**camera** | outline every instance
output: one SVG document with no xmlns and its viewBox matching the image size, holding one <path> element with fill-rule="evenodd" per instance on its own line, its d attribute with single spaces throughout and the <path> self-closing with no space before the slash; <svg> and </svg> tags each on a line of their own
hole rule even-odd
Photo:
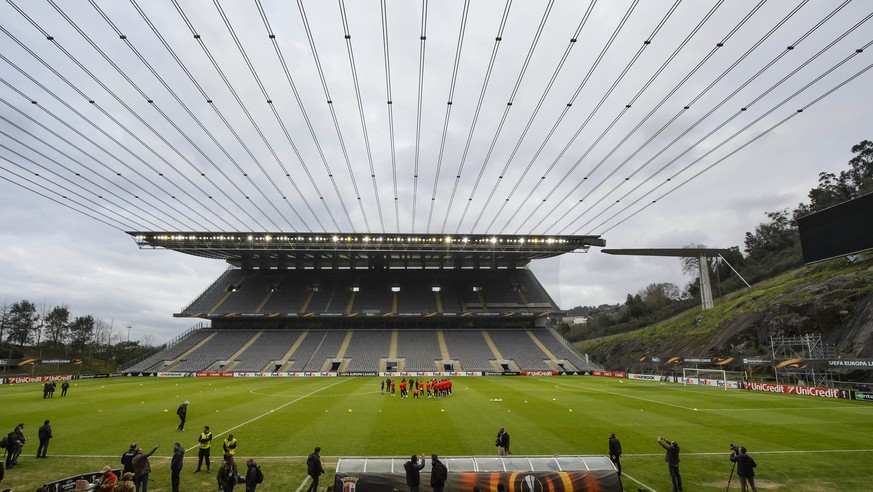
<svg viewBox="0 0 873 492">
<path fill-rule="evenodd" d="M 730 443 L 730 450 L 734 453 L 739 453 L 739 450 L 740 446 L 738 446 L 732 443 Z"/>
</svg>

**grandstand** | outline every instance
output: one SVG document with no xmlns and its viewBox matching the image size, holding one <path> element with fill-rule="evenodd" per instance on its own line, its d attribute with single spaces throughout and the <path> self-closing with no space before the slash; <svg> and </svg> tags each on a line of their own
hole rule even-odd
<svg viewBox="0 0 873 492">
<path fill-rule="evenodd" d="M 231 266 L 176 316 L 209 320 L 212 326 L 192 331 L 157 353 L 127 368 L 125 372 L 377 373 L 384 372 L 583 372 L 593 366 L 552 328 L 553 318 L 563 313 L 528 267 L 529 261 L 605 244 L 597 236 L 527 237 L 510 236 L 458 237 L 424 235 L 375 237 L 348 235 L 285 236 L 278 234 L 235 236 L 205 233 L 165 234 L 130 232 L 141 248 L 164 248 L 227 261 Z"/>
</svg>

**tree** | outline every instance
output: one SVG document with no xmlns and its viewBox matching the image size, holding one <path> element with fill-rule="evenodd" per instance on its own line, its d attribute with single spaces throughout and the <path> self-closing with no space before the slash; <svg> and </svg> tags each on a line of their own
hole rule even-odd
<svg viewBox="0 0 873 492">
<path fill-rule="evenodd" d="M 852 147 L 851 151 L 856 155 L 849 161 L 850 169 L 836 174 L 823 172 L 819 174 L 819 185 L 808 193 L 809 204 L 800 204 L 794 212 L 795 219 L 847 201 L 873 191 L 873 142 L 865 140 Z"/>
<path fill-rule="evenodd" d="M 646 304 L 644 303 L 641 295 L 639 294 L 635 295 L 627 294 L 626 305 L 628 310 L 628 314 L 630 318 L 638 318 L 644 316 L 648 311 Z"/>
<path fill-rule="evenodd" d="M 70 344 L 72 349 L 78 352 L 82 352 L 87 345 L 91 343 L 95 325 L 95 321 L 93 317 L 89 315 L 77 317 L 69 324 L 70 331 Z"/>
<path fill-rule="evenodd" d="M 9 329 L 10 325 L 10 316 L 8 304 L 4 303 L 2 309 L 0 312 L 0 342 L 2 342 L 4 333 Z"/>
<path fill-rule="evenodd" d="M 13 304 L 9 311 L 9 329 L 8 340 L 19 345 L 28 345 L 33 339 L 39 317 L 36 312 L 36 307 L 31 301 L 23 300 Z"/>
<path fill-rule="evenodd" d="M 765 215 L 770 219 L 770 223 L 762 223 L 757 226 L 754 233 L 746 232 L 744 244 L 746 253 L 751 257 L 763 257 L 789 249 L 799 242 L 799 236 L 796 224 L 791 218 L 787 209 L 774 212 L 769 212 Z"/>
<path fill-rule="evenodd" d="M 851 168 L 849 174 L 857 189 L 855 197 L 860 196 L 873 191 L 873 141 L 865 140 L 852 147 L 851 151 L 857 155 L 849 161 Z"/>
<path fill-rule="evenodd" d="M 648 286 L 639 292 L 647 312 L 654 312 L 668 305 L 673 302 L 681 299 L 681 291 L 677 285 L 670 283 L 653 283 Z"/>
<path fill-rule="evenodd" d="M 45 335 L 47 340 L 54 346 L 59 346 L 66 341 L 69 335 L 69 331 L 70 313 L 68 307 L 63 305 L 54 307 L 45 315 L 44 319 Z"/>
</svg>

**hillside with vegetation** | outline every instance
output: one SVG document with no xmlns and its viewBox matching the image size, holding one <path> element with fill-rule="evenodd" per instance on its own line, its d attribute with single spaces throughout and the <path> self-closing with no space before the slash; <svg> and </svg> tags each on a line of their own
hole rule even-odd
<svg viewBox="0 0 873 492">
<path fill-rule="evenodd" d="M 632 371 L 643 366 L 639 359 L 654 356 L 771 356 L 770 337 L 821 334 L 823 343 L 834 346 L 838 355 L 846 357 L 869 357 L 873 352 L 873 251 L 867 254 L 836 259 L 799 268 L 719 298 L 713 309 L 701 311 L 699 306 L 649 326 L 628 332 L 600 337 L 580 342 L 578 347 L 612 370 Z"/>
<path fill-rule="evenodd" d="M 587 323 L 563 327 L 564 334 L 606 367 L 616 370 L 632 370 L 640 365 L 640 357 L 679 355 L 686 356 L 714 356 L 771 355 L 770 337 L 821 333 L 824 343 L 834 346 L 840 356 L 873 357 L 873 251 L 804 266 L 797 224 L 798 218 L 873 192 L 873 142 L 865 140 L 850 149 L 855 155 L 849 162 L 849 169 L 838 174 L 820 173 L 818 186 L 808 192 L 809 203 L 801 203 L 793 210 L 787 209 L 766 213 L 768 220 L 745 234 L 743 253 L 735 246 L 722 258 L 713 258 L 708 266 L 713 284 L 714 310 L 700 311 L 698 279 L 681 288 L 670 283 L 654 283 L 634 294 L 628 294 L 624 304 L 574 308 L 569 312 L 587 315 Z M 682 271 L 696 276 L 699 261 L 695 258 L 682 259 Z M 752 285 L 748 288 L 742 278 Z"/>
</svg>

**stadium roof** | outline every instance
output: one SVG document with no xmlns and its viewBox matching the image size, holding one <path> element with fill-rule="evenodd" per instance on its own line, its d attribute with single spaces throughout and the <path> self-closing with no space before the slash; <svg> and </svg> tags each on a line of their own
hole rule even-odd
<svg viewBox="0 0 873 492">
<path fill-rule="evenodd" d="M 141 232 L 128 232 L 141 249 L 167 249 L 201 257 L 225 260 L 234 266 L 269 268 L 365 268 L 372 267 L 397 268 L 495 268 L 524 266 L 532 260 L 551 257 L 579 250 L 586 251 L 592 246 L 605 246 L 605 241 L 598 236 L 538 236 L 405 234 L 287 233 Z"/>
</svg>

